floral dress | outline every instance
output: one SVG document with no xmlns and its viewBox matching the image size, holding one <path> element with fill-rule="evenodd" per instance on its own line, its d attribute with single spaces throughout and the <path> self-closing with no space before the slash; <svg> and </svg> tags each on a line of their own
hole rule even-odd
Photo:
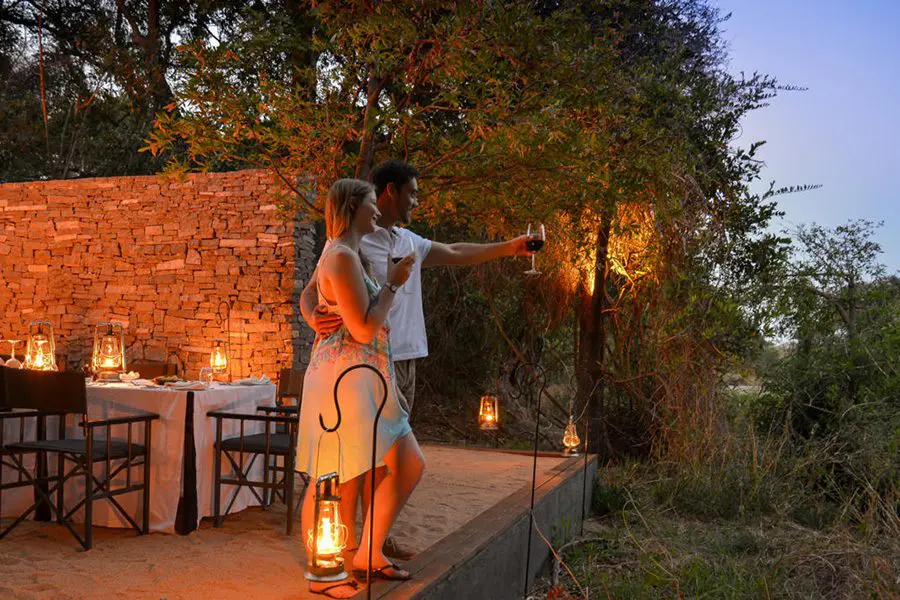
<svg viewBox="0 0 900 600">
<path fill-rule="evenodd" d="M 305 374 L 299 422 L 296 470 L 310 474 L 313 479 L 336 470 L 341 481 L 348 481 L 371 469 L 374 419 L 384 396 L 384 389 L 378 375 L 369 369 L 356 369 L 342 379 L 338 393 L 341 421 L 336 433 L 324 433 L 319 421 L 320 413 L 326 426 L 332 428 L 338 422 L 334 399 L 334 386 L 341 374 L 350 367 L 361 364 L 371 365 L 385 377 L 388 397 L 378 423 L 375 454 L 377 466 L 382 466 L 384 456 L 395 442 L 411 432 L 408 415 L 399 404 L 396 394 L 388 327 L 384 325 L 371 342 L 364 344 L 354 339 L 344 324 L 337 331 L 325 336 L 317 336 L 312 350 L 310 363 Z M 319 303 L 328 307 L 329 312 L 340 314 L 339 307 L 327 300 L 318 289 Z M 366 275 L 365 283 L 371 299 L 377 294 L 378 286 Z"/>
</svg>

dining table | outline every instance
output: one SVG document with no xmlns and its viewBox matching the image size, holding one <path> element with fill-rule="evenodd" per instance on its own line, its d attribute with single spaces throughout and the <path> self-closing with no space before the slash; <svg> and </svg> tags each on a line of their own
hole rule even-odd
<svg viewBox="0 0 900 600">
<path fill-rule="evenodd" d="M 256 413 L 259 406 L 275 405 L 276 386 L 265 379 L 244 384 L 220 382 L 205 384 L 187 382 L 173 385 L 157 385 L 148 381 L 116 382 L 93 382 L 86 385 L 88 416 L 90 420 L 128 416 L 144 412 L 156 413 L 160 416 L 151 425 L 150 478 L 150 531 L 186 534 L 197 529 L 200 519 L 214 514 L 215 419 L 206 416 L 212 410 L 251 414 Z M 4 491 L 0 505 L 0 517 L 16 517 L 35 501 L 33 492 L 28 486 Z M 58 426 L 49 417 L 45 432 L 38 432 L 35 418 L 23 423 L 18 419 L 3 420 L 4 436 L 8 441 L 23 435 L 27 438 L 57 431 Z M 107 500 L 96 500 L 93 509 L 93 525 L 109 527 L 129 527 L 128 523 Z M 66 483 L 65 496 L 67 505 L 73 505 L 84 496 L 83 478 L 74 478 Z M 234 501 L 232 513 L 260 503 L 250 488 L 241 487 Z M 130 515 L 141 515 L 141 493 L 118 495 L 117 500 Z M 68 415 L 66 426 L 66 437 L 81 438 L 80 416 Z M 224 420 L 223 437 L 239 435 L 240 420 Z M 244 425 L 244 434 L 262 433 L 265 424 L 248 420 Z M 233 486 L 222 485 L 222 502 L 227 506 L 235 490 Z M 127 426 L 118 425 L 112 428 L 112 438 L 126 439 Z M 142 427 L 134 427 L 131 433 L 133 443 L 144 444 Z M 250 471 L 251 478 L 262 478 L 262 462 L 257 462 Z M 123 471 L 115 476 L 113 487 L 124 484 L 128 474 Z M 52 460 L 43 467 L 54 473 L 56 461 Z M 9 482 L 15 473 L 3 471 L 3 480 Z M 231 467 L 223 457 L 223 474 Z M 95 470 L 105 468 L 105 463 L 101 462 L 94 465 Z M 73 516 L 79 522 L 82 509 Z M 47 512 L 38 510 L 38 519 Z M 33 457 L 28 457 L 28 464 L 33 464 Z"/>
</svg>

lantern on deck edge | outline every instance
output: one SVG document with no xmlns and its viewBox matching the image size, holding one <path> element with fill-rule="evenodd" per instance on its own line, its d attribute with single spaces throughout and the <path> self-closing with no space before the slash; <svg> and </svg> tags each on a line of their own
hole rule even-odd
<svg viewBox="0 0 900 600">
<path fill-rule="evenodd" d="M 126 364 L 123 326 L 119 323 L 108 322 L 99 324 L 95 330 L 92 361 L 93 371 L 98 379 L 117 379 L 119 374 L 125 372 Z"/>
<path fill-rule="evenodd" d="M 480 405 L 478 418 L 479 424 L 481 430 L 496 430 L 498 425 L 499 417 L 499 400 L 497 396 L 489 395 L 483 395 L 480 400 Z"/>
<path fill-rule="evenodd" d="M 306 578 L 312 581 L 340 581 L 349 577 L 345 570 L 342 552 L 346 546 L 348 531 L 346 526 L 342 524 L 339 512 L 340 496 L 338 495 L 339 481 L 337 473 L 333 472 L 317 478 L 315 492 L 314 526 L 310 528 L 306 543 L 308 555 Z"/>
<path fill-rule="evenodd" d="M 574 423 L 572 416 L 570 414 L 563 438 L 564 454 L 566 456 L 578 456 L 578 449 L 580 445 L 580 439 L 577 433 L 577 429 Z"/>
<path fill-rule="evenodd" d="M 32 321 L 29 326 L 25 358 L 23 368 L 44 371 L 57 371 L 55 355 L 55 341 L 52 324 L 46 321 Z"/>
<path fill-rule="evenodd" d="M 215 339 L 210 356 L 210 366 L 214 374 L 223 374 L 227 372 L 228 368 L 228 353 L 226 343 L 219 339 Z"/>
</svg>

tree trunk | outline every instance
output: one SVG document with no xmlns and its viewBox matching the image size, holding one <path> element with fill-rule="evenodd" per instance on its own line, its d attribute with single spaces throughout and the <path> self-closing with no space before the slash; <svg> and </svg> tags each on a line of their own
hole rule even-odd
<svg viewBox="0 0 900 600">
<path fill-rule="evenodd" d="M 377 109 L 379 96 L 383 86 L 373 67 L 367 81 L 367 103 L 364 115 L 363 126 L 363 131 L 355 173 L 356 178 L 365 180 L 374 163 L 375 131 L 375 113 Z"/>
<path fill-rule="evenodd" d="M 587 289 L 587 282 L 583 281 L 579 290 L 578 315 L 579 332 L 576 370 L 577 378 L 577 398 L 578 414 L 586 408 L 588 428 L 588 452 L 596 453 L 607 458 L 613 454 L 604 419 L 605 407 L 603 402 L 604 390 L 603 369 L 605 350 L 607 297 L 605 293 L 607 270 L 608 247 L 612 222 L 611 211 L 606 211 L 598 228 L 594 264 L 594 283 L 593 290 Z"/>
</svg>

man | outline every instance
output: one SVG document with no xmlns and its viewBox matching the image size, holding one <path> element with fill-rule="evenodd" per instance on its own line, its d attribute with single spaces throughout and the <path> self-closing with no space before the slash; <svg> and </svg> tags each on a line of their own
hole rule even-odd
<svg viewBox="0 0 900 600">
<path fill-rule="evenodd" d="M 398 160 L 386 160 L 373 169 L 369 178 L 376 188 L 377 204 L 381 216 L 375 222 L 381 227 L 361 240 L 361 250 L 371 264 L 374 276 L 380 282 L 386 281 L 386 264 L 390 257 L 401 258 L 414 250 L 416 261 L 409 279 L 397 291 L 389 315 L 391 349 L 400 405 L 410 414 L 414 403 L 416 361 L 428 355 L 422 298 L 421 269 L 430 267 L 474 265 L 498 258 L 530 254 L 525 247 L 526 235 L 496 243 L 462 243 L 446 244 L 426 239 L 398 225 L 410 224 L 413 209 L 418 206 L 418 171 L 410 165 Z M 317 269 L 301 294 L 301 311 L 304 318 L 317 335 L 330 334 L 341 326 L 341 318 L 318 308 Z M 393 538 L 388 537 L 383 550 L 387 556 L 400 559 L 412 558 L 412 554 L 399 546 Z M 363 493 L 363 510 L 367 510 L 368 494 Z M 384 473 L 376 473 L 376 480 L 380 480 Z M 368 490 L 368 483 L 362 487 Z"/>
<path fill-rule="evenodd" d="M 416 254 L 416 263 L 410 278 L 400 289 L 394 300 L 389 316 L 391 345 L 400 403 L 410 413 L 414 403 L 416 360 L 428 355 L 422 298 L 421 269 L 430 267 L 475 265 L 497 258 L 530 254 L 524 246 L 528 236 L 520 236 L 511 240 L 495 243 L 463 243 L 445 244 L 423 238 L 405 228 L 395 226 L 410 224 L 413 209 L 418 206 L 418 171 L 412 166 L 397 160 L 387 160 L 374 168 L 369 177 L 376 188 L 377 202 L 381 216 L 376 223 L 382 228 L 364 237 L 361 246 L 363 252 L 371 263 L 376 278 L 380 282 L 385 281 L 387 260 L 395 247 L 401 250 L 412 247 Z M 329 334 L 341 326 L 340 316 L 315 310 L 318 300 L 316 288 L 317 272 L 314 272 L 301 297 L 301 310 L 303 317 L 317 334 Z"/>
</svg>

